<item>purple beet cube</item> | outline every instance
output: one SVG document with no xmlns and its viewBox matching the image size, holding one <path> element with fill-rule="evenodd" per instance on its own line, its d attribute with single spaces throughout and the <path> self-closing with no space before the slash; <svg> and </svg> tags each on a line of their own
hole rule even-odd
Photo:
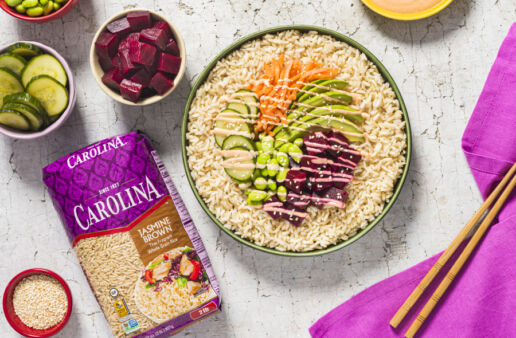
<svg viewBox="0 0 516 338">
<path fill-rule="evenodd" d="M 136 11 L 128 14 L 127 14 L 126 18 L 133 32 L 134 31 L 139 31 L 146 28 L 151 27 L 152 24 L 150 12 L 146 11 Z"/>
<path fill-rule="evenodd" d="M 132 102 L 137 102 L 141 94 L 143 87 L 141 84 L 132 81 L 128 79 L 123 79 L 120 84 L 120 92 L 123 98 Z"/>
<path fill-rule="evenodd" d="M 118 49 L 119 53 L 126 50 L 129 51 L 131 41 L 139 41 L 140 35 L 140 33 L 130 33 L 126 38 L 121 41 L 118 47 Z"/>
<path fill-rule="evenodd" d="M 144 88 L 148 87 L 152 77 L 151 74 L 148 73 L 146 69 L 142 68 L 129 78 L 132 81 L 141 84 Z"/>
<path fill-rule="evenodd" d="M 168 38 L 170 38 L 172 34 L 170 27 L 165 21 L 156 21 L 153 26 L 153 28 L 156 28 L 164 30 L 167 35 Z"/>
<path fill-rule="evenodd" d="M 120 68 L 122 75 L 131 74 L 137 69 L 136 65 L 132 63 L 130 56 L 129 50 L 127 50 L 120 53 L 120 60 L 121 68 Z"/>
<path fill-rule="evenodd" d="M 143 65 L 151 66 L 154 64 L 157 51 L 155 47 L 149 44 L 137 41 L 132 41 L 130 44 L 129 54 L 132 62 Z"/>
<path fill-rule="evenodd" d="M 127 18 L 122 18 L 109 23 L 106 27 L 108 31 L 114 34 L 116 34 L 120 37 L 124 36 L 128 34 L 132 31 L 133 31 L 131 27 Z"/>
<path fill-rule="evenodd" d="M 111 63 L 112 67 L 119 68 L 121 68 L 120 54 L 118 52 L 117 55 L 116 55 L 111 59 Z"/>
<path fill-rule="evenodd" d="M 165 51 L 166 52 L 175 56 L 179 56 L 180 54 L 180 52 L 176 42 L 174 39 L 170 39 L 167 44 Z"/>
<path fill-rule="evenodd" d="M 118 68 L 112 68 L 111 70 L 106 73 L 102 76 L 102 82 L 109 87 L 115 90 L 119 90 L 120 88 L 120 83 L 123 79 L 123 75 L 120 72 Z"/>
<path fill-rule="evenodd" d="M 155 89 L 158 94 L 162 95 L 172 88 L 174 84 L 173 80 L 169 78 L 162 73 L 161 72 L 157 72 L 152 78 L 150 82 L 150 86 Z"/>
<path fill-rule="evenodd" d="M 114 67 L 112 64 L 112 60 L 111 60 L 107 58 L 101 57 L 99 55 L 98 60 L 98 61 L 100 65 L 104 72 L 106 72 L 110 70 Z"/>
<path fill-rule="evenodd" d="M 177 74 L 179 71 L 181 63 L 181 58 L 165 53 L 160 53 L 159 59 L 158 62 L 158 70 L 168 73 L 173 74 Z"/>
<path fill-rule="evenodd" d="M 97 55 L 103 58 L 108 59 L 114 56 L 117 52 L 117 48 L 119 40 L 118 35 L 106 32 L 102 32 L 99 36 L 95 43 L 95 50 Z"/>
<path fill-rule="evenodd" d="M 169 38 L 164 29 L 154 28 L 149 28 L 141 31 L 140 34 L 140 41 L 146 43 L 154 45 L 162 51 L 165 51 Z"/>
</svg>

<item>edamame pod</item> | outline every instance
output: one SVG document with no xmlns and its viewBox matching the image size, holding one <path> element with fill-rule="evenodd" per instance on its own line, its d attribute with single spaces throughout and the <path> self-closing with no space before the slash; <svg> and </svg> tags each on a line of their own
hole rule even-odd
<svg viewBox="0 0 516 338">
<path fill-rule="evenodd" d="M 289 158 L 287 154 L 283 152 L 278 152 L 276 155 L 276 160 L 279 164 L 280 166 L 284 167 L 288 167 L 290 162 L 289 163 Z"/>
<path fill-rule="evenodd" d="M 285 181 L 287 174 L 289 170 L 290 169 L 285 168 L 281 168 L 277 174 L 276 177 L 276 181 L 279 183 L 281 183 Z"/>
<path fill-rule="evenodd" d="M 289 156 L 296 162 L 299 163 L 303 154 L 302 150 L 296 145 L 294 144 L 290 144 L 288 151 Z"/>
</svg>

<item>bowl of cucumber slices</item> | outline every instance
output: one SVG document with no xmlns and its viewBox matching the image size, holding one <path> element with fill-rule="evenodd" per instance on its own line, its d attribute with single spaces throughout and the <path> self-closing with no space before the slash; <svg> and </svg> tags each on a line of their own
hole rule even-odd
<svg viewBox="0 0 516 338">
<path fill-rule="evenodd" d="M 68 117 L 73 109 L 76 99 L 74 80 L 72 72 L 65 59 L 53 49 L 38 42 L 26 41 L 21 41 L 0 47 L 0 133 L 18 139 L 34 139 L 48 134 L 60 127 Z"/>
</svg>

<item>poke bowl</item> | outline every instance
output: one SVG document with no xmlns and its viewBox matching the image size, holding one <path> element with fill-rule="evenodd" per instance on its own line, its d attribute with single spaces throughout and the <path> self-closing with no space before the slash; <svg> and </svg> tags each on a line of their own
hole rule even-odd
<svg viewBox="0 0 516 338">
<path fill-rule="evenodd" d="M 20 334 L 26 337 L 32 337 L 36 338 L 49 337 L 56 334 L 62 330 L 69 320 L 73 306 L 71 293 L 68 285 L 60 276 L 51 270 L 39 268 L 34 268 L 23 271 L 18 274 L 8 283 L 3 296 L 3 311 L 6 318 L 10 325 L 14 329 Z M 42 277 L 54 282 L 62 288 L 66 301 L 66 305 L 61 319 L 53 325 L 47 328 L 41 329 L 28 326 L 16 312 L 16 307 L 14 303 L 14 295 L 18 286 L 25 280 L 28 278 L 35 278 Z"/>
<path fill-rule="evenodd" d="M 172 22 L 162 15 L 146 9 L 131 9 L 120 13 L 108 19 L 96 33 L 90 48 L 90 67 L 99 86 L 110 98 L 127 105 L 142 106 L 158 102 L 172 93 L 183 78 L 186 67 L 186 51 L 183 39 Z"/>
<path fill-rule="evenodd" d="M 14 17 L 18 19 L 30 22 L 34 22 L 41 23 L 52 21 L 60 18 L 64 16 L 70 12 L 77 4 L 79 0 L 70 0 L 57 2 L 57 0 L 54 5 L 58 5 L 53 8 L 47 10 L 43 9 L 40 14 L 38 12 L 36 16 L 27 15 L 25 8 L 20 11 L 15 7 L 10 7 L 6 1 L 0 1 L 0 6 L 5 12 Z M 49 5 L 51 1 L 45 1 L 45 5 Z M 34 6 L 38 6 L 38 1 L 36 1 Z"/>
<path fill-rule="evenodd" d="M 204 210 L 220 229 L 241 243 L 265 252 L 287 256 L 315 256 L 335 251 L 356 241 L 377 225 L 391 208 L 399 194 L 406 178 L 411 157 L 411 133 L 407 112 L 401 95 L 392 77 L 378 59 L 359 43 L 339 33 L 316 26 L 295 25 L 269 28 L 244 37 L 225 49 L 211 61 L 198 78 L 188 98 L 182 123 L 182 153 L 185 170 L 194 194 Z"/>
<path fill-rule="evenodd" d="M 0 133 L 16 139 L 34 139 L 50 134 L 64 124 L 72 112 L 76 102 L 75 82 L 73 72 L 64 57 L 51 47 L 35 41 L 20 41 L 0 47 L 0 74 L 3 85 L 0 89 Z"/>
</svg>

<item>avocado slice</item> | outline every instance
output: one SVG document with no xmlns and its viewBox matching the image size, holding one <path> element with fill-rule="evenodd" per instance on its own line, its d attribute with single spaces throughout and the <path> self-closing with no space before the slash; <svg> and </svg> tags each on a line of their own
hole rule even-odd
<svg viewBox="0 0 516 338">
<path fill-rule="evenodd" d="M 278 148 L 286 142 L 284 141 L 291 142 L 298 138 L 303 137 L 308 132 L 320 129 L 329 129 L 329 128 L 337 130 L 341 132 L 352 142 L 363 142 L 365 139 L 362 132 L 356 128 L 354 124 L 344 118 L 342 121 L 326 118 L 323 116 L 309 120 L 310 124 L 304 124 L 298 125 L 296 129 L 290 130 L 287 128 L 282 129 L 275 137 L 275 148 Z"/>
<path fill-rule="evenodd" d="M 337 105 L 333 105 L 331 106 L 325 106 L 321 108 L 312 110 L 309 114 L 311 115 L 306 115 L 292 124 L 294 127 L 298 127 L 304 124 L 301 122 L 307 122 L 312 120 L 320 116 L 327 116 L 329 115 L 334 117 L 341 118 L 353 124 L 358 124 L 363 123 L 364 119 L 361 115 L 351 114 L 347 114 L 339 111 L 338 113 L 332 109 L 346 110 L 352 112 L 357 111 L 347 106 Z"/>
<path fill-rule="evenodd" d="M 301 89 L 297 94 L 296 97 L 296 102 L 304 93 L 304 91 L 307 91 L 313 88 L 316 88 L 309 84 L 320 84 L 323 82 L 327 81 L 329 79 L 318 79 L 320 80 L 315 80 L 311 82 L 303 87 Z"/>
<path fill-rule="evenodd" d="M 341 80 L 329 79 L 331 80 L 326 80 L 318 84 L 322 86 L 335 89 L 339 89 L 341 90 L 350 84 L 348 82 Z M 320 93 L 327 91 L 328 91 L 328 89 L 316 87 L 312 87 L 314 88 L 308 89 L 309 93 L 307 92 L 303 92 L 303 94 L 296 101 L 301 102 L 305 101 L 310 98 L 315 94 Z"/>
</svg>

